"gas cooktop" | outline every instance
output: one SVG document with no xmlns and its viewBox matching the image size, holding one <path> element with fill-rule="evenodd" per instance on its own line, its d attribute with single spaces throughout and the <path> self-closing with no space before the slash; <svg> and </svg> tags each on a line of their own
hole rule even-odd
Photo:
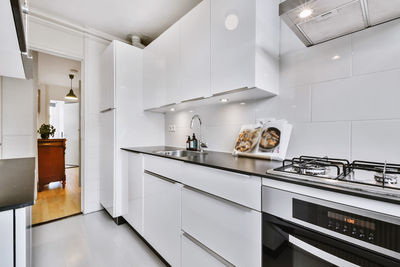
<svg viewBox="0 0 400 267">
<path fill-rule="evenodd" d="M 355 189 L 362 189 L 369 188 L 369 191 L 383 192 L 382 190 L 388 191 L 397 190 L 395 194 L 400 196 L 400 164 L 392 164 L 388 163 L 372 162 L 356 160 L 350 163 L 347 159 L 342 159 L 323 157 L 302 156 L 288 160 L 284 160 L 282 166 L 267 172 L 269 173 L 291 178 L 296 178 L 316 182 L 322 182 Z"/>
</svg>

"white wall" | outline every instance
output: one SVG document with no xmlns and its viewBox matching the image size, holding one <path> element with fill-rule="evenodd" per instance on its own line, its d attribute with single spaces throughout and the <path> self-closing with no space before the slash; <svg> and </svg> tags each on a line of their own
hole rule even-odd
<svg viewBox="0 0 400 267">
<path fill-rule="evenodd" d="M 281 24 L 280 95 L 270 99 L 244 105 L 232 104 L 201 108 L 194 111 L 202 116 L 204 126 L 204 139 L 208 142 L 210 149 L 231 152 L 237 134 L 242 124 L 253 123 L 256 118 L 266 118 L 271 117 L 288 119 L 294 126 L 287 157 L 302 155 L 313 155 L 382 161 L 400 163 L 400 76 L 400 19 L 379 26 L 312 47 L 306 48 L 288 28 L 285 24 Z M 185 134 L 191 133 L 189 126 L 190 119 L 193 114 L 187 111 L 166 114 L 166 145 L 185 146 Z M 168 132 L 168 124 L 175 124 L 177 128 L 175 133 Z M 337 54 L 340 59 L 332 60 Z"/>
</svg>

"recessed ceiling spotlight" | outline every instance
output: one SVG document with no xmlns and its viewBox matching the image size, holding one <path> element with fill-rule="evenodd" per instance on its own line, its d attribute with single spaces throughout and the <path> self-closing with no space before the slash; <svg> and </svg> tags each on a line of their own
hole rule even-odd
<svg viewBox="0 0 400 267">
<path fill-rule="evenodd" d="M 226 103 L 230 100 L 227 98 L 221 98 L 219 101 L 222 103 Z"/>
<path fill-rule="evenodd" d="M 339 55 L 334 55 L 331 59 L 333 60 L 337 60 L 341 58 L 341 56 Z"/>
<path fill-rule="evenodd" d="M 193 110 L 188 111 L 191 113 L 193 113 Z"/>
<path fill-rule="evenodd" d="M 175 111 L 175 108 L 170 108 L 170 111 L 173 111 L 171 112 Z"/>
<path fill-rule="evenodd" d="M 225 19 L 225 25 L 226 29 L 230 30 L 230 31 L 234 30 L 238 27 L 239 23 L 239 19 L 237 15 L 235 14 L 229 14 Z"/>
<path fill-rule="evenodd" d="M 299 14 L 299 17 L 302 18 L 306 18 L 310 16 L 313 12 L 313 10 L 308 8 L 303 9 Z"/>
<path fill-rule="evenodd" d="M 240 105 L 245 105 L 246 103 L 245 102 L 241 102 Z"/>
</svg>

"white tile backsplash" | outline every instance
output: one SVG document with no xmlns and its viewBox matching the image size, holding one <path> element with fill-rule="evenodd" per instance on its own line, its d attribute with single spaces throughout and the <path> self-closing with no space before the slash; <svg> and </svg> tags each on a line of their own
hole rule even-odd
<svg viewBox="0 0 400 267">
<path fill-rule="evenodd" d="M 353 159 L 357 159 L 373 161 L 379 161 L 381 162 L 386 160 L 389 163 L 400 163 L 400 120 L 383 120 L 381 121 L 360 121 L 352 122 L 352 155 Z"/>
<path fill-rule="evenodd" d="M 293 125 L 293 129 L 288 151 L 287 153 L 287 157 L 295 157 L 303 155 L 324 156 L 344 158 L 350 158 L 350 138 L 351 122 L 324 122 L 322 123 L 296 123 Z"/>
<path fill-rule="evenodd" d="M 295 51 L 281 56 L 280 63 L 280 88 L 285 88 L 312 83 L 348 77 L 351 75 L 351 36 L 346 36 L 319 45 Z M 335 56 L 339 56 L 339 59 L 331 59 Z"/>
<path fill-rule="evenodd" d="M 396 20 L 391 22 L 387 23 L 353 34 L 353 75 L 356 75 L 400 68 L 400 20 Z"/>
<path fill-rule="evenodd" d="M 355 76 L 351 78 L 332 81 L 312 85 L 312 121 L 318 121 L 358 120 L 367 120 L 400 118 L 400 107 L 399 103 L 400 95 L 400 68 L 399 70 L 375 73 L 369 75 Z"/>
<path fill-rule="evenodd" d="M 166 114 L 166 145 L 185 146 L 186 136 L 194 131 L 189 128 L 190 119 L 193 114 L 200 114 L 203 120 L 203 129 L 204 139 L 212 150 L 231 152 L 237 135 L 241 125 L 255 122 L 255 118 L 269 118 L 286 119 L 294 125 L 287 156 L 313 155 L 382 161 L 400 163 L 400 106 L 398 102 L 400 98 L 400 19 L 373 28 L 308 48 L 303 45 L 284 23 L 281 27 L 280 63 L 280 95 L 272 98 L 241 106 L 237 104 L 219 105 L 196 108 L 192 114 L 187 111 Z M 176 132 L 168 132 L 169 123 L 177 125 Z M 336 55 L 340 57 L 336 60 L 332 59 Z"/>
</svg>

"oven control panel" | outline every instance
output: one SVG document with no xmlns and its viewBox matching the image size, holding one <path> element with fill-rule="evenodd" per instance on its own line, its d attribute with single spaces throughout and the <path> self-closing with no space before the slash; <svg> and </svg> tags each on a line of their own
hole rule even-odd
<svg viewBox="0 0 400 267">
<path fill-rule="evenodd" d="M 367 242 L 398 252 L 400 252 L 400 225 L 390 223 L 352 213 L 347 212 L 316 204 L 297 199 L 293 199 L 293 217 L 300 220 L 343 234 Z"/>
</svg>

